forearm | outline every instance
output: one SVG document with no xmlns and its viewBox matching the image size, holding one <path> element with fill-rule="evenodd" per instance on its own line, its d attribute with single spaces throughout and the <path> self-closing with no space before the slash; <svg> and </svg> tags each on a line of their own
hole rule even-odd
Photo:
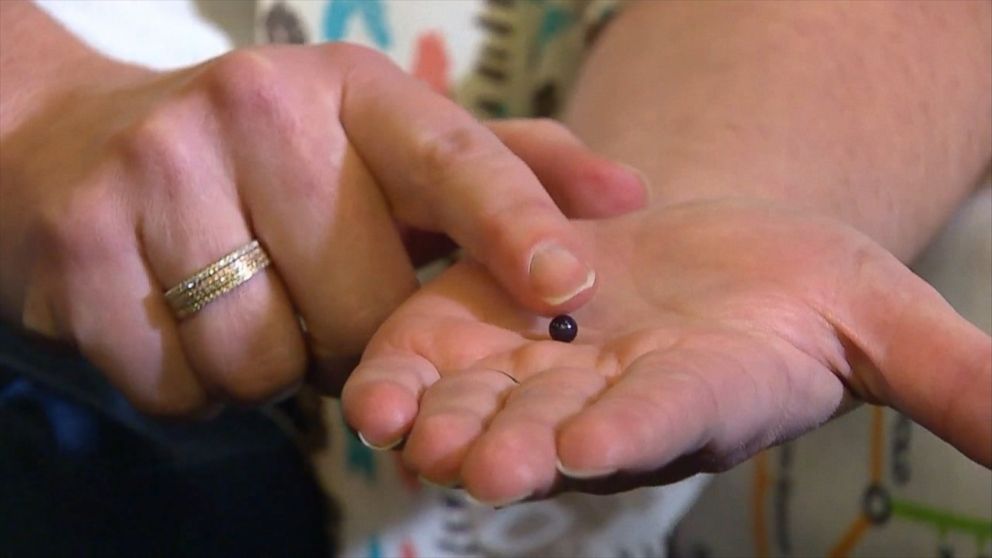
<svg viewBox="0 0 992 558">
<path fill-rule="evenodd" d="M 814 3 L 782 4 L 634 2 L 602 35 L 588 62 L 566 117 L 568 124 L 595 149 L 641 168 L 650 180 L 654 205 L 723 197 L 759 197 L 837 217 L 857 227 L 905 260 L 917 253 L 960 201 L 969 194 L 987 171 L 992 149 L 992 15 L 989 3 L 952 4 Z"/>
</svg>

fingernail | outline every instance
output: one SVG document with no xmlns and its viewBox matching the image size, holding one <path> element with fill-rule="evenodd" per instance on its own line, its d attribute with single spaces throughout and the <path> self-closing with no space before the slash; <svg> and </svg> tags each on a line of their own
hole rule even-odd
<svg viewBox="0 0 992 558">
<path fill-rule="evenodd" d="M 639 181 L 643 184 L 647 185 L 647 178 L 644 172 L 637 168 L 622 162 L 618 162 L 617 164 L 626 170 L 631 174 L 637 177 Z"/>
<path fill-rule="evenodd" d="M 396 448 L 403 440 L 402 436 L 395 440 L 382 446 L 378 446 L 371 443 L 367 440 L 361 432 L 358 432 L 357 435 L 360 442 L 367 447 L 373 450 L 380 451 L 387 451 Z"/>
<path fill-rule="evenodd" d="M 465 492 L 465 497 L 467 501 L 477 505 L 496 508 L 500 508 L 520 502 L 528 498 L 534 494 L 531 490 L 521 495 L 496 501 L 486 501 L 475 498 L 467 492 Z"/>
<path fill-rule="evenodd" d="M 538 247 L 531 259 L 529 269 L 531 285 L 544 301 L 553 306 L 559 305 L 573 298 L 593 285 L 596 279 L 596 273 L 570 251 L 558 244 L 552 243 Z"/>
<path fill-rule="evenodd" d="M 638 168 L 622 163 L 617 163 L 622 167 L 637 178 L 640 183 L 643 187 L 644 191 L 643 190 L 645 202 L 650 202 L 651 195 L 652 191 L 650 187 L 650 183 L 646 174 Z"/>
<path fill-rule="evenodd" d="M 617 469 L 600 469 L 578 470 L 568 468 L 562 464 L 560 460 L 556 460 L 556 467 L 561 474 L 567 477 L 580 480 L 585 479 L 589 479 L 608 476 L 615 473 Z"/>
<path fill-rule="evenodd" d="M 265 403 L 265 405 L 275 405 L 284 401 L 296 394 L 303 385 L 303 381 L 299 380 L 288 386 L 270 397 Z"/>
<path fill-rule="evenodd" d="M 447 490 L 454 489 L 459 487 L 459 481 L 453 481 L 449 484 L 442 484 L 431 481 L 422 476 L 418 475 L 418 479 L 420 483 L 426 486 L 438 489 Z"/>
</svg>

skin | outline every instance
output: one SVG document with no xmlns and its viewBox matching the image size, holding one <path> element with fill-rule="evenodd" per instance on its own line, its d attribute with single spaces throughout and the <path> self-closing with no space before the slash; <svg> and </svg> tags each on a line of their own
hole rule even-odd
<svg viewBox="0 0 992 558">
<path fill-rule="evenodd" d="M 397 310 L 374 337 L 343 392 L 344 415 L 369 443 L 382 448 L 402 441 L 404 462 L 431 482 L 462 485 L 478 500 L 499 505 L 569 490 L 608 492 L 670 482 L 700 471 L 721 471 L 763 449 L 816 427 L 860 401 L 891 405 L 987 467 L 992 465 L 992 396 L 979 386 L 992 386 L 992 341 L 905 267 L 988 172 L 992 145 L 992 6 L 988 3 L 849 3 L 641 2 L 626 9 L 598 39 L 565 119 L 594 149 L 644 170 L 652 192 L 649 208 L 631 215 L 579 224 L 601 278 L 598 295 L 574 314 L 580 331 L 572 345 L 547 340 L 547 320 L 513 304 L 483 268 L 469 259 L 459 263 Z"/>
<path fill-rule="evenodd" d="M 344 44 L 240 50 L 191 68 L 159 73 L 106 59 L 83 45 L 28 2 L 0 2 L 0 197 L 0 317 L 27 330 L 76 345 L 140 409 L 155 415 L 195 415 L 225 402 L 258 403 L 295 389 L 310 367 L 324 386 L 339 385 L 368 340 L 389 313 L 417 289 L 413 263 L 436 251 L 444 234 L 486 265 L 523 307 L 546 314 L 577 307 L 593 294 L 595 279 L 576 229 L 562 211 L 578 217 L 616 215 L 644 205 L 645 190 L 636 173 L 590 152 L 562 126 L 548 121 L 514 121 L 486 126 L 370 50 Z M 273 266 L 188 319 L 176 321 L 160 293 L 255 237 L 273 259 Z"/>
</svg>

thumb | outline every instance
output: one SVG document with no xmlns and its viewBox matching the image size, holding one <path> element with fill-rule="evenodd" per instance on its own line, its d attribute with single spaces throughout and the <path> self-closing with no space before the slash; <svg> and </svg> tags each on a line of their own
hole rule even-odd
<svg viewBox="0 0 992 558">
<path fill-rule="evenodd" d="M 988 467 L 992 466 L 992 338 L 958 314 L 931 286 L 914 274 L 893 256 L 885 253 L 877 260 L 870 260 L 859 269 L 859 277 L 850 290 L 846 306 L 850 319 L 848 335 L 877 374 L 868 383 L 879 399 L 904 413 L 976 461 Z"/>
</svg>

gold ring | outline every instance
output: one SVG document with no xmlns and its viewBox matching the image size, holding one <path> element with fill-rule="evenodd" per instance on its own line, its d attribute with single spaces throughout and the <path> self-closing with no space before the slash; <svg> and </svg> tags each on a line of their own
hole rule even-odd
<svg viewBox="0 0 992 558">
<path fill-rule="evenodd" d="M 197 312 L 216 299 L 243 284 L 271 263 L 268 256 L 256 239 L 228 254 L 166 291 L 164 295 L 177 319 L 183 319 Z"/>
</svg>

